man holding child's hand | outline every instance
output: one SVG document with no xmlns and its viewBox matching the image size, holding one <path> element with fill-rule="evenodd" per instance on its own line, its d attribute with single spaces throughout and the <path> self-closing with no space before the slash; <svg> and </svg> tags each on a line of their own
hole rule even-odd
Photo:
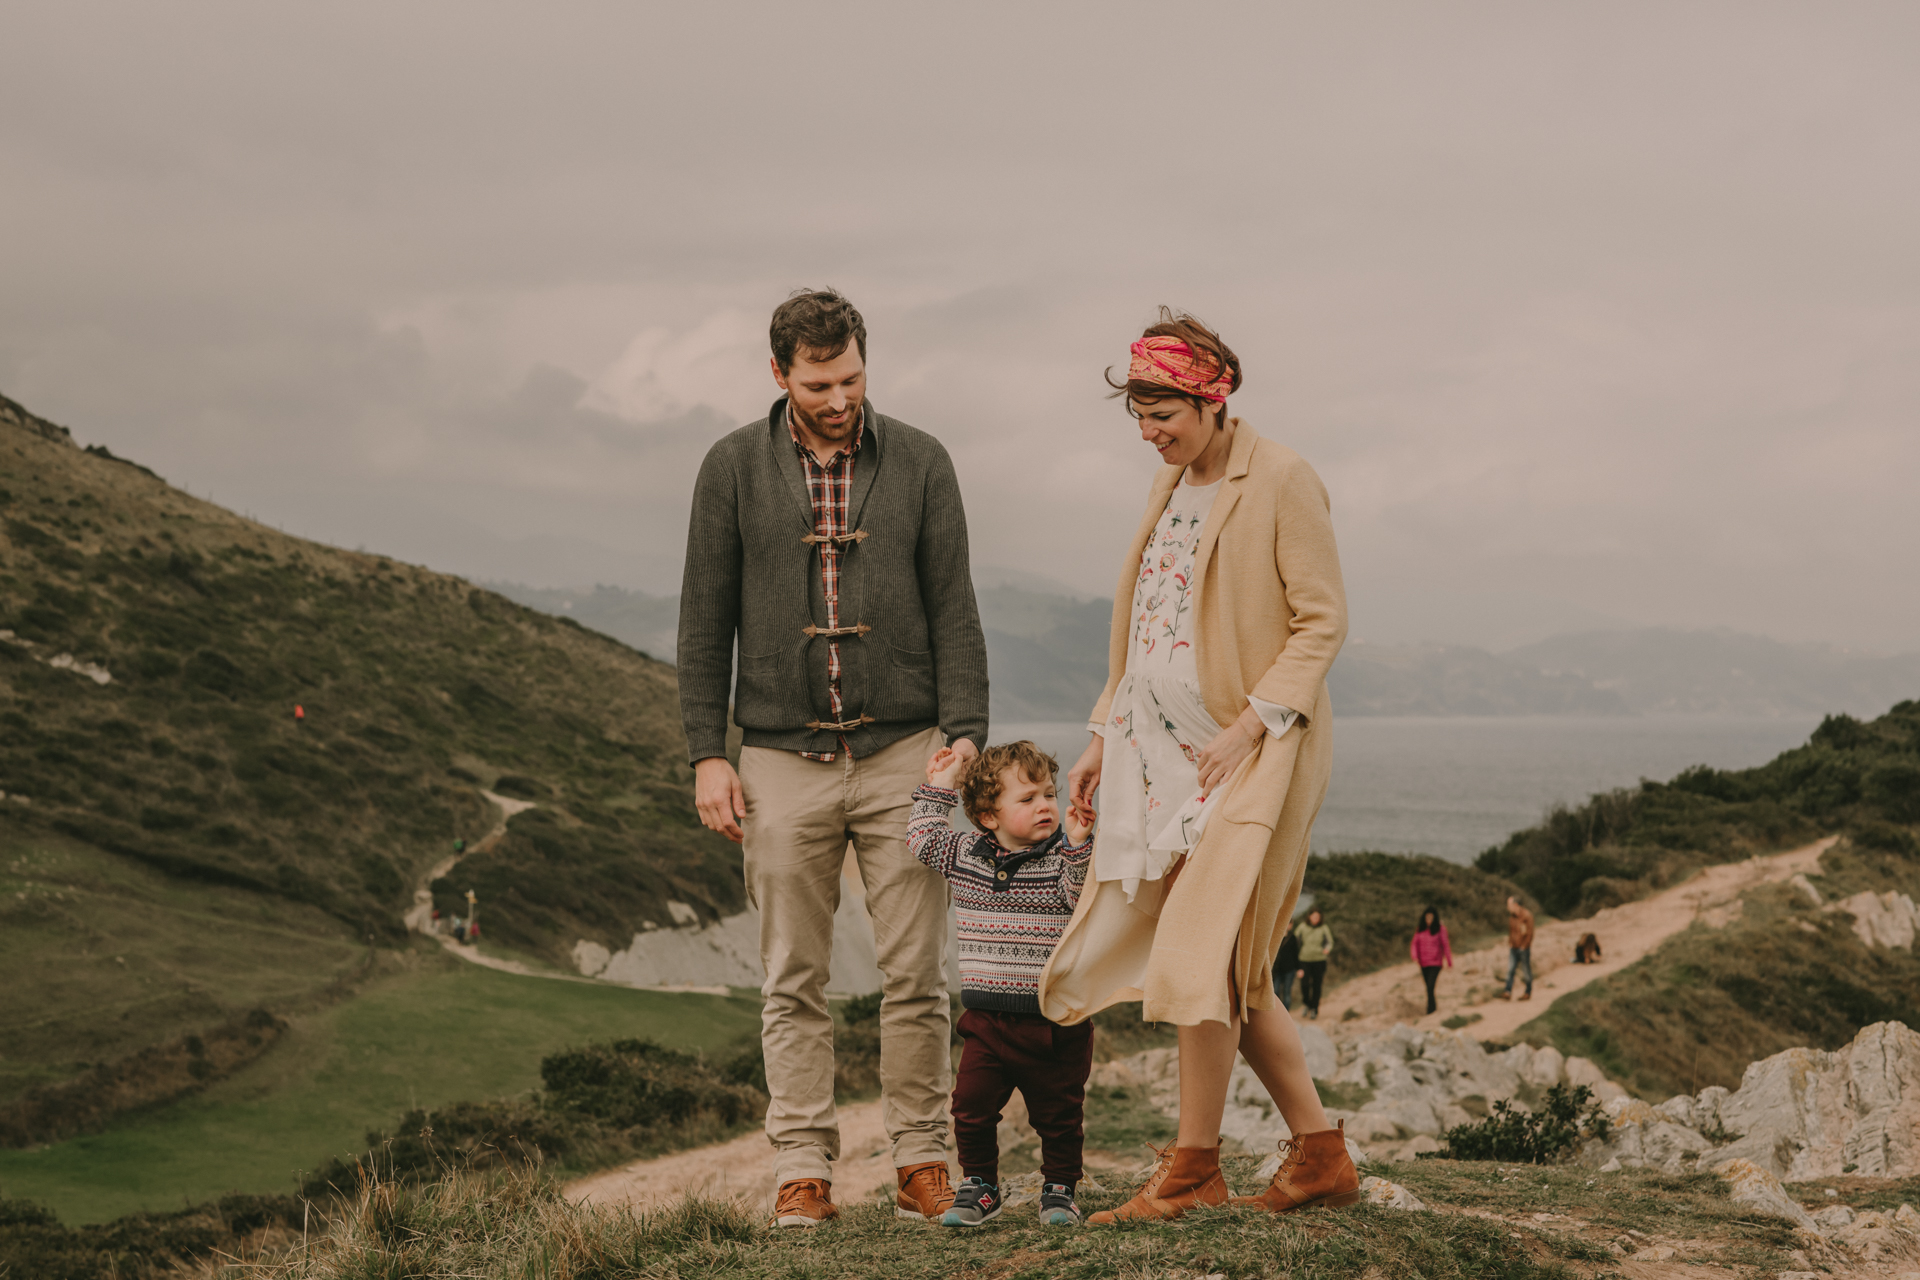
<svg viewBox="0 0 1920 1280">
<path fill-rule="evenodd" d="M 858 863 L 884 981 L 880 1019 L 883 1114 L 898 1175 L 898 1212 L 937 1221 L 953 1201 L 945 1160 L 950 1021 L 945 969 L 948 893 L 939 877 L 915 860 L 905 845 L 910 796 L 936 749 L 966 759 L 985 739 L 988 703 L 986 653 L 970 577 L 965 518 L 952 462 L 938 440 L 866 404 L 865 324 L 848 300 L 829 290 L 798 292 L 775 310 L 770 332 L 774 378 L 784 393 L 766 417 L 719 440 L 704 460 L 693 495 L 678 637 L 679 683 L 698 811 L 705 825 L 743 844 L 746 891 L 760 914 L 760 948 L 765 969 L 763 1035 L 780 1226 L 813 1227 L 834 1217 L 830 1167 L 841 1151 L 834 1101 L 833 1025 L 825 996 L 844 858 L 850 842 Z M 744 740 L 737 775 L 726 754 L 729 703 Z"/>
</svg>

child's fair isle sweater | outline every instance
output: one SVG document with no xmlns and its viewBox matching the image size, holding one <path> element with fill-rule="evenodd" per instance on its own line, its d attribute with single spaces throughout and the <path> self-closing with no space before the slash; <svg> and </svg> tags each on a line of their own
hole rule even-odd
<svg viewBox="0 0 1920 1280">
<path fill-rule="evenodd" d="M 1038 981 L 1077 903 L 1089 868 L 1092 840 L 1072 847 L 1060 831 L 1037 847 L 1010 853 L 988 834 L 954 829 L 948 815 L 961 798 L 957 791 L 922 784 L 915 792 L 907 843 L 917 859 L 948 879 L 956 907 L 963 1006 L 970 1009 L 1039 1014 Z"/>
</svg>

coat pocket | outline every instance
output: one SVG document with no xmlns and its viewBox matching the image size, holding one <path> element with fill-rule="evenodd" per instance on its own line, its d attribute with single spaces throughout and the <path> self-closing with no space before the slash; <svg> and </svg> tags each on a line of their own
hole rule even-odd
<svg viewBox="0 0 1920 1280">
<path fill-rule="evenodd" d="M 885 661 L 872 672 L 871 698 L 865 711 L 879 721 L 910 721 L 935 719 L 939 709 L 932 650 L 909 650 L 887 645 Z"/>
</svg>

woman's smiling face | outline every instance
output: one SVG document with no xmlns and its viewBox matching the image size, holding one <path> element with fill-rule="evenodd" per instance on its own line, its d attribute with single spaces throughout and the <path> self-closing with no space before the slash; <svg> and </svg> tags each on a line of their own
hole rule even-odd
<svg viewBox="0 0 1920 1280">
<path fill-rule="evenodd" d="M 1129 396 L 1128 409 L 1138 421 L 1143 440 L 1155 447 L 1164 462 L 1177 466 L 1190 466 L 1214 441 L 1219 413 L 1211 408 L 1204 412 L 1189 400 L 1175 395 L 1163 399 L 1149 400 Z"/>
</svg>

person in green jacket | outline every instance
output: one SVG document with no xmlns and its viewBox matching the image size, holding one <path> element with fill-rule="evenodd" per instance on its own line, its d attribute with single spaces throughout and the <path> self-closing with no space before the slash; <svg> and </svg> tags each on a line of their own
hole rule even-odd
<svg viewBox="0 0 1920 1280">
<path fill-rule="evenodd" d="M 1300 944 L 1301 997 L 1308 1019 L 1317 1020 L 1328 959 L 1333 949 L 1334 941 L 1330 928 L 1325 924 L 1322 912 L 1316 909 L 1309 912 L 1304 922 L 1295 926 L 1294 933 Z"/>
</svg>

